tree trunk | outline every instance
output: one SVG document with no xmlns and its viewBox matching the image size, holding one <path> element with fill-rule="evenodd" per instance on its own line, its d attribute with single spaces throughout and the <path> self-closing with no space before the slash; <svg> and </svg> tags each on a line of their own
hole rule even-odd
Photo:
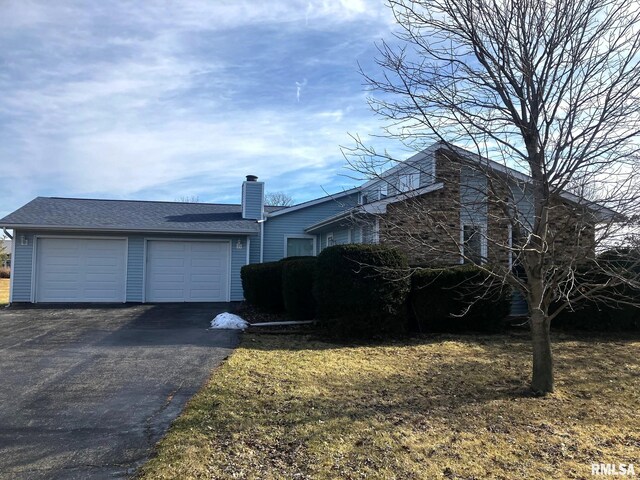
<svg viewBox="0 0 640 480">
<path fill-rule="evenodd" d="M 554 388 L 553 365 L 550 336 L 550 321 L 547 315 L 539 309 L 534 309 L 531 315 L 530 323 L 533 347 L 533 371 L 531 387 L 533 391 L 539 394 L 544 394 L 553 392 Z"/>
</svg>

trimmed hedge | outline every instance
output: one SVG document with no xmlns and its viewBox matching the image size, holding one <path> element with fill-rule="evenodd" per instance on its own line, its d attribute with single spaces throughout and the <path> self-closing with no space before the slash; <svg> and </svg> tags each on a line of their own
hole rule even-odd
<svg viewBox="0 0 640 480">
<path fill-rule="evenodd" d="M 607 331 L 640 331 L 640 307 L 623 304 L 615 305 L 616 300 L 622 300 L 640 305 L 640 290 L 632 288 L 626 285 L 620 285 L 599 291 L 599 297 L 606 297 L 610 299 L 608 303 L 592 300 L 581 301 L 577 304 L 574 312 L 565 308 L 552 322 L 552 328 L 567 330 Z M 622 277 L 631 279 L 640 276 L 640 250 L 636 249 L 623 248 L 604 252 L 598 256 L 598 263 L 600 267 L 614 271 Z M 583 282 L 595 284 L 605 284 L 609 278 L 606 272 L 597 267 L 592 271 L 587 264 L 582 271 L 576 272 L 576 280 L 579 284 Z"/>
<path fill-rule="evenodd" d="M 282 288 L 282 270 L 284 262 L 271 262 L 246 265 L 241 268 L 241 279 L 245 298 L 248 303 L 260 309 L 275 313 L 284 312 L 284 306 Z"/>
<path fill-rule="evenodd" d="M 610 332 L 615 331 L 640 331 L 640 308 L 628 305 L 621 305 L 619 309 L 609 305 L 603 305 L 596 302 L 582 302 L 574 311 L 564 310 L 551 322 L 552 328 L 563 330 L 577 330 Z M 637 293 L 636 301 L 640 302 L 640 293 Z"/>
<path fill-rule="evenodd" d="M 313 288 L 316 271 L 317 261 L 317 257 L 298 257 L 294 259 L 289 258 L 283 263 L 282 274 L 282 291 L 285 310 L 290 317 L 297 320 L 307 320 L 315 318 L 316 304 L 313 294 Z"/>
<path fill-rule="evenodd" d="M 466 331 L 485 332 L 500 332 L 505 326 L 505 319 L 509 313 L 511 302 L 511 289 L 499 284 L 488 286 L 488 275 L 475 266 L 465 266 L 446 269 L 419 269 L 412 275 L 411 290 L 408 303 L 412 322 L 411 328 L 421 332 L 443 332 L 454 333 Z"/>
<path fill-rule="evenodd" d="M 407 328 L 407 320 L 404 314 L 404 304 L 409 291 L 408 268 L 406 257 L 396 249 L 382 245 L 349 244 L 332 246 L 323 250 L 318 257 L 315 285 L 314 289 L 320 325 L 332 336 L 368 338 L 405 332 Z"/>
</svg>

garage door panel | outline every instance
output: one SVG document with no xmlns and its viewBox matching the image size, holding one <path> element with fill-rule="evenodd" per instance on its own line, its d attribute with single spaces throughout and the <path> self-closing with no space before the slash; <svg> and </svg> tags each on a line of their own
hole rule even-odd
<svg viewBox="0 0 640 480">
<path fill-rule="evenodd" d="M 102 268 L 106 267 L 110 267 L 114 269 L 118 267 L 118 263 L 117 259 L 113 258 L 104 257 L 100 258 L 92 258 L 87 258 L 87 266 L 90 267 Z"/>
<path fill-rule="evenodd" d="M 154 241 L 154 249 L 158 252 L 165 254 L 176 253 L 181 253 L 185 251 L 187 246 L 183 242 L 163 241 Z"/>
<path fill-rule="evenodd" d="M 192 259 L 191 264 L 192 269 L 218 269 L 222 268 L 223 264 L 222 260 L 216 259 L 204 259 L 201 258 L 197 259 Z"/>
<path fill-rule="evenodd" d="M 146 289 L 146 302 L 226 301 L 228 296 L 229 258 L 229 244 L 225 242 L 207 241 L 172 241 L 149 240 L 147 244 Z"/>
<path fill-rule="evenodd" d="M 126 240 L 118 239 L 43 238 L 39 238 L 37 246 L 36 290 L 36 300 L 40 302 L 121 302 L 125 301 L 126 267 Z"/>
<path fill-rule="evenodd" d="M 170 270 L 171 273 L 159 273 L 157 272 L 151 276 L 151 281 L 161 287 L 163 283 L 170 284 L 177 282 L 185 282 L 185 274 L 177 274 Z"/>
<path fill-rule="evenodd" d="M 49 269 L 39 272 L 39 275 L 43 278 L 54 280 L 58 278 L 58 279 L 81 278 L 78 269 L 79 265 L 73 265 L 71 266 L 67 266 L 56 269 Z"/>
<path fill-rule="evenodd" d="M 43 265 L 45 271 L 56 271 L 59 269 L 68 269 L 73 267 L 77 267 L 81 264 L 77 256 L 51 256 L 47 263 Z"/>
<path fill-rule="evenodd" d="M 189 277 L 191 278 L 190 279 L 192 284 L 202 283 L 219 282 L 221 281 L 220 275 L 210 274 L 194 274 Z"/>
<path fill-rule="evenodd" d="M 206 253 L 215 252 L 221 253 L 226 252 L 227 247 L 227 243 L 215 242 L 191 242 L 190 241 L 191 245 L 189 245 L 191 251 L 196 252 L 202 252 Z"/>
<path fill-rule="evenodd" d="M 157 262 L 155 266 L 157 268 L 163 268 L 167 270 L 178 267 L 184 267 L 185 263 L 184 258 L 171 258 L 161 257 L 156 260 Z"/>
</svg>

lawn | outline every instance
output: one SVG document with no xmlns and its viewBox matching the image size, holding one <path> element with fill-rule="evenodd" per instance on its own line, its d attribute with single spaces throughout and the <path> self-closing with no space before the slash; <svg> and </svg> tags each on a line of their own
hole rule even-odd
<svg viewBox="0 0 640 480">
<path fill-rule="evenodd" d="M 555 338 L 557 392 L 544 398 L 531 398 L 525 391 L 529 376 L 530 349 L 526 336 L 464 337 L 438 337 L 374 346 L 336 346 L 298 335 L 247 335 L 229 360 L 215 372 L 204 389 L 194 397 L 158 447 L 158 454 L 141 469 L 142 479 L 202 478 L 301 479 L 307 478 L 454 479 L 591 479 L 591 463 L 633 463 L 640 470 L 640 337 L 599 339 L 562 336 Z"/>
<path fill-rule="evenodd" d="M 10 279 L 2 278 L 0 278 L 0 305 L 8 304 L 9 300 L 9 289 Z"/>
</svg>

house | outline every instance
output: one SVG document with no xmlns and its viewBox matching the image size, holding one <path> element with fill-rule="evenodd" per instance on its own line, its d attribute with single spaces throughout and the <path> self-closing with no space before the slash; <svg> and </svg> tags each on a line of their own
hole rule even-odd
<svg viewBox="0 0 640 480">
<path fill-rule="evenodd" d="M 183 302 L 236 301 L 244 299 L 239 270 L 246 264 L 273 261 L 289 256 L 315 255 L 328 246 L 341 243 L 393 243 L 404 249 L 415 264 L 456 264 L 471 260 L 511 262 L 508 251 L 490 252 L 484 240 L 491 229 L 506 237 L 512 235 L 512 230 L 493 218 L 491 207 L 482 192 L 487 180 L 465 167 L 451 168 L 451 148 L 436 144 L 361 186 L 289 207 L 264 206 L 264 184 L 250 174 L 242 184 L 240 205 L 39 197 L 0 220 L 0 226 L 14 230 L 14 253 L 10 292 L 10 302 Z M 393 229 L 399 223 L 420 231 L 422 219 L 412 218 L 416 210 L 404 211 L 404 207 L 415 201 L 428 203 L 426 210 L 445 217 L 468 251 L 463 255 L 458 244 L 447 244 L 445 237 L 429 239 L 437 248 L 424 250 L 424 234 L 420 246 L 412 245 L 407 235 Z M 527 177 L 518 173 L 516 186 L 521 194 L 517 200 L 527 212 Z M 466 197 L 473 198 L 474 208 L 461 208 Z M 504 166 L 489 164 L 496 172 Z M 472 155 L 461 150 L 456 155 Z M 593 235 L 587 228 L 585 236 Z"/>
<path fill-rule="evenodd" d="M 12 241 L 9 239 L 0 239 L 0 268 L 11 268 L 11 263 Z"/>
</svg>

